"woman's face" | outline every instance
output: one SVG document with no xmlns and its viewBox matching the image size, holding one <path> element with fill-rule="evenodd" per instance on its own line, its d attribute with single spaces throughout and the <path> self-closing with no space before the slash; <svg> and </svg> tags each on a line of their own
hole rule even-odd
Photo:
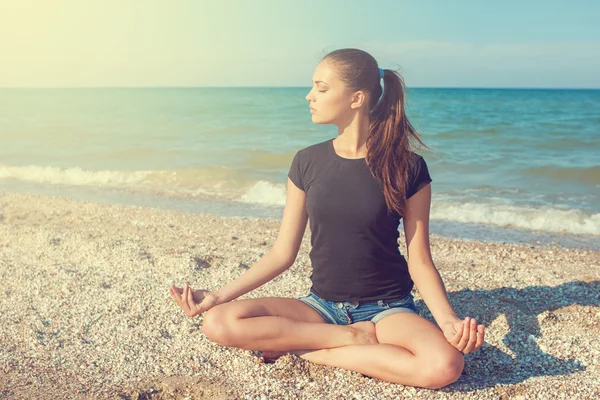
<svg viewBox="0 0 600 400">
<path fill-rule="evenodd" d="M 332 66 L 323 60 L 317 67 L 312 78 L 313 85 L 306 98 L 310 105 L 313 122 L 319 124 L 338 124 L 342 121 L 354 111 L 351 107 L 352 97 Z"/>
</svg>

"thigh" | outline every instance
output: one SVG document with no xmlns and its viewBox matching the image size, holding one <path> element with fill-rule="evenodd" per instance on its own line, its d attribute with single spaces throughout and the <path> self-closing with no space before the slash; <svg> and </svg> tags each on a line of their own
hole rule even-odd
<svg viewBox="0 0 600 400">
<path fill-rule="evenodd" d="M 413 354 L 414 360 L 411 366 L 413 373 L 418 375 L 419 386 L 434 388 L 440 388 L 458 380 L 463 371 L 465 362 L 463 354 L 448 342 L 439 328 L 424 318 L 414 313 L 404 312 L 386 316 L 376 324 L 376 334 L 379 342 L 394 345 L 407 350 Z M 398 358 L 397 363 L 405 363 L 405 359 Z"/>
<path fill-rule="evenodd" d="M 247 299 L 232 301 L 218 305 L 208 310 L 206 317 L 213 318 L 218 315 L 219 319 L 225 318 L 230 319 L 239 319 L 266 316 L 278 316 L 306 322 L 317 322 L 326 323 L 325 319 L 315 310 L 303 302 L 294 298 L 274 297 L 266 297 L 262 298 Z"/>
<path fill-rule="evenodd" d="M 386 316 L 376 323 L 376 333 L 379 343 L 384 343 L 396 345 L 406 349 L 417 356 L 422 356 L 426 359 L 437 359 L 448 357 L 462 356 L 462 353 L 449 343 L 439 328 L 426 319 L 416 314 L 408 312 L 404 312 Z"/>
</svg>

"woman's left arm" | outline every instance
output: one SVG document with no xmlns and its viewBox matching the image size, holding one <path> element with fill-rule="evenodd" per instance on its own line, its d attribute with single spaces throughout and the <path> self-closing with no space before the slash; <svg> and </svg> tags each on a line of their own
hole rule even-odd
<svg viewBox="0 0 600 400">
<path fill-rule="evenodd" d="M 483 343 L 484 333 L 484 325 L 477 326 L 476 320 L 468 318 L 462 320 L 455 313 L 448 299 L 446 289 L 440 275 L 435 266 L 431 256 L 429 240 L 429 223 L 431 199 L 431 186 L 429 183 L 407 200 L 405 215 L 403 220 L 407 249 L 409 272 L 420 294 L 448 341 L 459 350 L 467 353 L 479 349 Z"/>
</svg>

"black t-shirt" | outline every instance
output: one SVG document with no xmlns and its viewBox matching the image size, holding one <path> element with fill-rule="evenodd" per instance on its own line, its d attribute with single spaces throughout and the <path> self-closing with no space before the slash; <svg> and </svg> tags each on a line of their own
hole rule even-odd
<svg viewBox="0 0 600 400">
<path fill-rule="evenodd" d="M 364 159 L 349 159 L 341 157 L 335 152 L 332 139 L 298 150 L 293 159 L 288 176 L 295 185 L 306 193 L 306 203 L 311 232 L 311 250 L 309 254 L 313 271 L 310 277 L 312 284 L 311 290 L 320 297 L 332 301 L 365 301 L 397 299 L 408 295 L 414 286 L 408 271 L 408 265 L 398 246 L 400 216 L 397 212 L 388 213 L 383 192 L 377 180 L 372 175 Z M 410 164 L 407 199 L 432 181 L 425 160 L 414 152 L 415 158 Z"/>
</svg>

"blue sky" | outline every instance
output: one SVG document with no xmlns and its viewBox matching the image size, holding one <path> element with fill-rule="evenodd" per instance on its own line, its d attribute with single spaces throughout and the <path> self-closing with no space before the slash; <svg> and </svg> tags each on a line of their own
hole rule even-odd
<svg viewBox="0 0 600 400">
<path fill-rule="evenodd" d="M 304 0 L 300 2 L 277 0 L 232 1 L 174 0 L 119 1 L 115 0 L 57 0 L 50 2 L 31 0 L 0 0 L 0 52 L 3 62 L 0 87 L 181 86 L 309 86 L 315 66 L 325 52 L 344 47 L 356 47 L 370 52 L 384 68 L 399 69 L 409 87 L 529 87 L 600 88 L 600 1 L 534 1 L 417 0 L 411 1 Z"/>
</svg>

